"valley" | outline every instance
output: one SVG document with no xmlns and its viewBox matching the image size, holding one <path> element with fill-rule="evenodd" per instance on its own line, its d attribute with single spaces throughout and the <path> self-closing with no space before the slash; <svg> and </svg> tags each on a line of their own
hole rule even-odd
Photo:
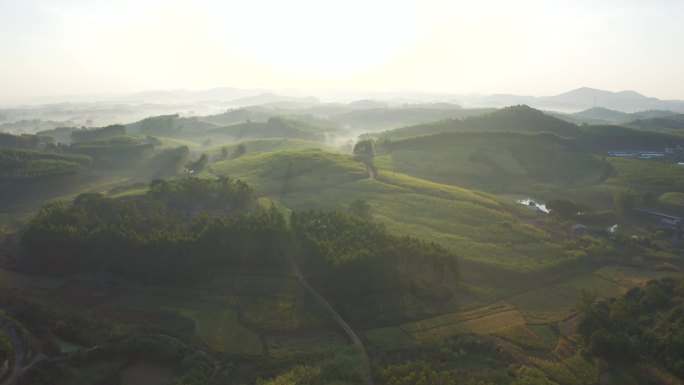
<svg viewBox="0 0 684 385">
<path fill-rule="evenodd" d="M 473 110 L 444 106 L 362 109 L 358 105 L 336 105 L 337 116 L 319 106 L 284 113 L 263 107 L 193 118 L 165 115 L 97 129 L 55 129 L 33 134 L 0 133 L 0 235 L 0 304 L 12 328 L 0 335 L 4 362 L 22 369 L 4 371 L 5 380 L 22 384 L 171 384 L 416 384 L 418 376 L 439 384 L 561 384 L 682 383 L 672 363 L 644 357 L 631 369 L 593 346 L 585 319 L 593 307 L 682 277 L 682 165 L 684 138 L 673 130 L 617 125 L 574 124 L 526 106 Z M 663 157 L 644 159 L 613 156 L 615 151 L 662 151 Z M 519 195 L 546 205 L 548 213 L 517 202 Z M 350 143 L 348 138 L 368 127 L 375 127 Z M 17 329 L 22 345 L 7 331 Z"/>
</svg>

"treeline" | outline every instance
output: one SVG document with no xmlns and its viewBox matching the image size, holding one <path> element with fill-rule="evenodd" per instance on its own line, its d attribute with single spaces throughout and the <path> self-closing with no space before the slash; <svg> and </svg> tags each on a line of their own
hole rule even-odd
<svg viewBox="0 0 684 385">
<path fill-rule="evenodd" d="M 472 116 L 461 119 L 450 119 L 419 125 L 398 128 L 380 133 L 379 137 L 387 139 L 397 139 L 448 132 L 483 132 L 487 131 L 504 132 L 546 132 L 553 133 L 563 136 L 572 136 L 579 131 L 577 126 L 545 114 L 540 111 L 524 105 L 507 107 L 477 116 Z"/>
<path fill-rule="evenodd" d="M 57 154 L 26 150 L 6 149 L 0 149 L 0 178 L 7 179 L 23 179 L 39 177 L 47 175 L 52 175 L 73 174 L 78 171 L 79 167 L 90 165 L 90 158 L 85 156 Z"/>
<path fill-rule="evenodd" d="M 634 129 L 622 126 L 606 125 L 588 125 L 578 126 L 545 114 L 541 111 L 523 105 L 503 108 L 489 113 L 459 120 L 451 119 L 413 126 L 403 127 L 381 133 L 373 136 L 383 140 L 401 141 L 403 139 L 408 139 L 445 133 L 459 134 L 452 137 L 470 140 L 475 138 L 472 134 L 477 133 L 482 134 L 488 132 L 490 140 L 511 139 L 511 133 L 524 134 L 534 134 L 545 133 L 562 138 L 552 140 L 560 145 L 563 139 L 575 149 L 584 152 L 601 152 L 613 150 L 659 150 L 677 145 L 684 145 L 684 140 L 681 136 L 665 133 L 658 133 Z M 397 149 L 403 145 L 399 143 L 391 145 Z M 532 136 L 529 140 L 539 140 Z M 547 135 L 547 139 L 554 138 Z M 573 141 L 566 141 L 569 137 Z"/>
<path fill-rule="evenodd" d="M 684 379 L 684 279 L 665 278 L 649 282 L 645 287 L 630 289 L 623 297 L 595 302 L 595 296 L 585 293 L 580 307 L 583 317 L 579 323 L 577 329 L 589 351 L 595 355 L 610 361 L 629 364 L 654 359 L 670 371 L 680 379 Z"/>
<path fill-rule="evenodd" d="M 89 156 L 93 159 L 95 165 L 101 168 L 119 168 L 133 165 L 139 163 L 150 155 L 155 146 L 160 143 L 158 139 L 151 137 L 121 136 L 104 138 L 93 141 L 74 143 L 65 150 L 72 153 L 81 154 Z"/>
<path fill-rule="evenodd" d="M 126 130 L 125 126 L 119 124 L 115 124 L 100 128 L 89 129 L 75 130 L 71 132 L 71 139 L 75 142 L 80 142 L 95 141 L 101 139 L 118 136 L 126 135 Z"/>
<path fill-rule="evenodd" d="M 41 145 L 53 145 L 54 143 L 53 139 L 47 136 L 32 135 L 28 134 L 16 135 L 0 132 L 0 148 L 15 148 L 32 149 L 37 148 Z"/>
<path fill-rule="evenodd" d="M 190 284 L 195 283 L 225 269 L 238 268 L 276 268 L 283 265 L 281 256 L 289 238 L 284 218 L 275 208 L 263 209 L 256 207 L 254 192 L 242 182 L 228 179 L 208 180 L 190 178 L 173 182 L 153 182 L 146 197 L 139 199 L 110 199 L 98 194 L 81 194 L 71 205 L 55 202 L 43 207 L 21 237 L 26 250 L 38 266 L 45 269 L 64 271 L 105 271 L 147 283 L 172 284 Z"/>
<path fill-rule="evenodd" d="M 204 211 L 218 212 L 227 211 L 227 213 L 247 211 L 252 210 L 256 203 L 256 196 L 252 188 L 246 183 L 240 180 L 232 180 L 226 176 L 215 179 L 201 179 L 194 177 L 190 177 L 172 181 L 156 180 L 151 183 L 147 194 L 149 198 L 161 202 L 169 209 L 190 211 L 200 209 Z"/>
<path fill-rule="evenodd" d="M 386 290 L 410 291 L 419 297 L 444 300 L 450 298 L 452 285 L 455 284 L 458 272 L 456 257 L 451 253 L 437 244 L 424 242 L 417 239 L 392 235 L 380 224 L 365 220 L 361 217 L 334 212 L 329 213 L 313 212 L 295 213 L 291 217 L 291 224 L 295 238 L 300 249 L 297 254 L 305 274 L 312 276 L 316 285 L 333 297 L 343 300 L 368 296 Z"/>
</svg>

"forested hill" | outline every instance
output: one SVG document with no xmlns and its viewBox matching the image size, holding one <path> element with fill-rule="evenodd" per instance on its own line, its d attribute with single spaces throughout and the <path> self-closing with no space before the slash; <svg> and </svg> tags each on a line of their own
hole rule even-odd
<svg viewBox="0 0 684 385">
<path fill-rule="evenodd" d="M 282 235 L 285 230 L 283 216 L 274 209 L 270 210 L 258 208 L 253 190 L 242 182 L 224 178 L 213 180 L 190 178 L 174 182 L 157 181 L 152 184 L 147 195 L 134 199 L 111 199 L 95 193 L 81 194 L 70 204 L 54 202 L 44 206 L 23 234 L 22 240 L 30 256 L 36 264 L 44 269 L 59 271 L 107 271 L 144 282 L 167 283 L 191 283 L 207 277 L 224 266 L 283 266 L 273 260 L 281 254 L 277 251 L 282 245 Z"/>
<path fill-rule="evenodd" d="M 224 178 L 215 179 L 186 178 L 174 181 L 154 181 L 145 195 L 127 198 L 111 199 L 95 193 L 81 194 L 70 204 L 54 202 L 44 206 L 23 234 L 22 241 L 32 261 L 41 269 L 59 273 L 104 271 L 148 284 L 177 285 L 194 285 L 218 274 L 229 273 L 236 270 L 257 273 L 282 272 L 290 268 L 288 257 L 301 254 L 300 265 L 305 273 L 316 278 L 315 284 L 337 299 L 361 299 L 387 290 L 431 301 L 445 301 L 452 297 L 458 269 L 456 255 L 439 246 L 412 238 L 390 235 L 383 226 L 354 215 L 339 213 L 292 213 L 292 231 L 281 213 L 273 206 L 259 204 L 252 188 L 243 182 Z"/>
<path fill-rule="evenodd" d="M 656 131 L 671 132 L 681 134 L 681 131 L 684 130 L 684 114 L 677 114 L 668 116 L 654 117 L 646 119 L 639 119 L 629 122 L 627 126 L 638 129 Z"/>
<path fill-rule="evenodd" d="M 508 107 L 482 115 L 458 120 L 452 119 L 426 124 L 399 128 L 381 133 L 377 136 L 386 139 L 397 139 L 446 132 L 460 132 L 473 131 L 477 132 L 488 131 L 533 132 L 550 132 L 566 136 L 571 136 L 577 133 L 578 127 L 571 123 L 547 115 L 540 111 L 524 105 Z"/>
</svg>

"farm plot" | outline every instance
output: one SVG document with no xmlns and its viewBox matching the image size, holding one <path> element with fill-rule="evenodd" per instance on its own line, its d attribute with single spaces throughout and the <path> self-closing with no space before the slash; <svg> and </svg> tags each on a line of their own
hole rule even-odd
<svg viewBox="0 0 684 385">
<path fill-rule="evenodd" d="M 614 266 L 607 266 L 599 269 L 594 272 L 594 275 L 604 278 L 617 284 L 629 288 L 643 286 L 650 280 L 657 279 L 669 276 L 682 276 L 682 273 L 672 272 L 657 271 L 613 265 Z"/>
<path fill-rule="evenodd" d="M 475 333 L 482 334 L 495 334 L 509 328 L 524 325 L 525 321 L 520 312 L 507 302 L 500 302 L 489 306 L 465 312 L 447 314 L 401 325 L 397 327 L 384 328 L 371 330 L 364 333 L 374 346 L 390 349 L 406 347 L 417 344 L 431 344 L 459 334 Z"/>
<path fill-rule="evenodd" d="M 563 283 L 527 292 L 511 297 L 510 301 L 520 310 L 528 323 L 535 324 L 542 324 L 564 320 L 573 315 L 573 309 L 580 297 L 580 291 L 584 289 L 597 292 L 606 297 L 617 296 L 625 292 L 626 288 L 603 278 L 592 274 L 588 274 Z"/>
</svg>

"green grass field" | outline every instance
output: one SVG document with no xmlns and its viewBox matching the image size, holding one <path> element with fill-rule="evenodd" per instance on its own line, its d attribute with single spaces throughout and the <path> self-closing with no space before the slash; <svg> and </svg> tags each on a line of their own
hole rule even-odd
<svg viewBox="0 0 684 385">
<path fill-rule="evenodd" d="M 684 187 L 684 167 L 671 163 L 667 163 L 659 161 L 636 159 L 609 158 L 610 163 L 614 166 L 614 172 L 608 180 L 609 183 L 631 186 L 637 188 L 641 188 L 652 191 L 681 191 Z"/>
<path fill-rule="evenodd" d="M 547 374 L 550 379 L 561 385 L 579 385 L 595 383 L 599 380 L 599 371 L 594 365 L 579 355 L 575 355 L 561 361 L 557 361 L 547 360 L 535 357 L 529 357 L 530 362 L 535 366 Z"/>
<path fill-rule="evenodd" d="M 317 209 L 322 210 L 346 210 L 355 199 L 364 199 L 370 204 L 375 218 L 384 223 L 391 232 L 410 235 L 437 242 L 455 251 L 459 257 L 506 270 L 525 273 L 541 271 L 581 259 L 583 255 L 572 251 L 552 240 L 545 230 L 522 222 L 516 218 L 534 219 L 534 214 L 508 199 L 477 191 L 418 179 L 399 173 L 393 173 L 381 167 L 376 180 L 369 179 L 364 165 L 347 155 L 311 150 L 287 151 L 249 155 L 240 158 L 216 162 L 209 167 L 210 172 L 244 180 L 254 186 L 258 194 L 267 197 L 281 206 L 295 210 Z"/>
<path fill-rule="evenodd" d="M 166 137 L 162 137 L 156 136 L 156 137 L 161 143 L 155 146 L 155 149 L 161 150 L 174 148 L 182 146 L 186 146 L 192 150 L 198 150 L 200 146 L 198 143 L 193 141 L 175 138 Z"/>
<path fill-rule="evenodd" d="M 657 201 L 658 205 L 666 209 L 673 210 L 679 212 L 684 212 L 684 193 L 680 192 L 666 192 L 659 196 Z"/>
</svg>

